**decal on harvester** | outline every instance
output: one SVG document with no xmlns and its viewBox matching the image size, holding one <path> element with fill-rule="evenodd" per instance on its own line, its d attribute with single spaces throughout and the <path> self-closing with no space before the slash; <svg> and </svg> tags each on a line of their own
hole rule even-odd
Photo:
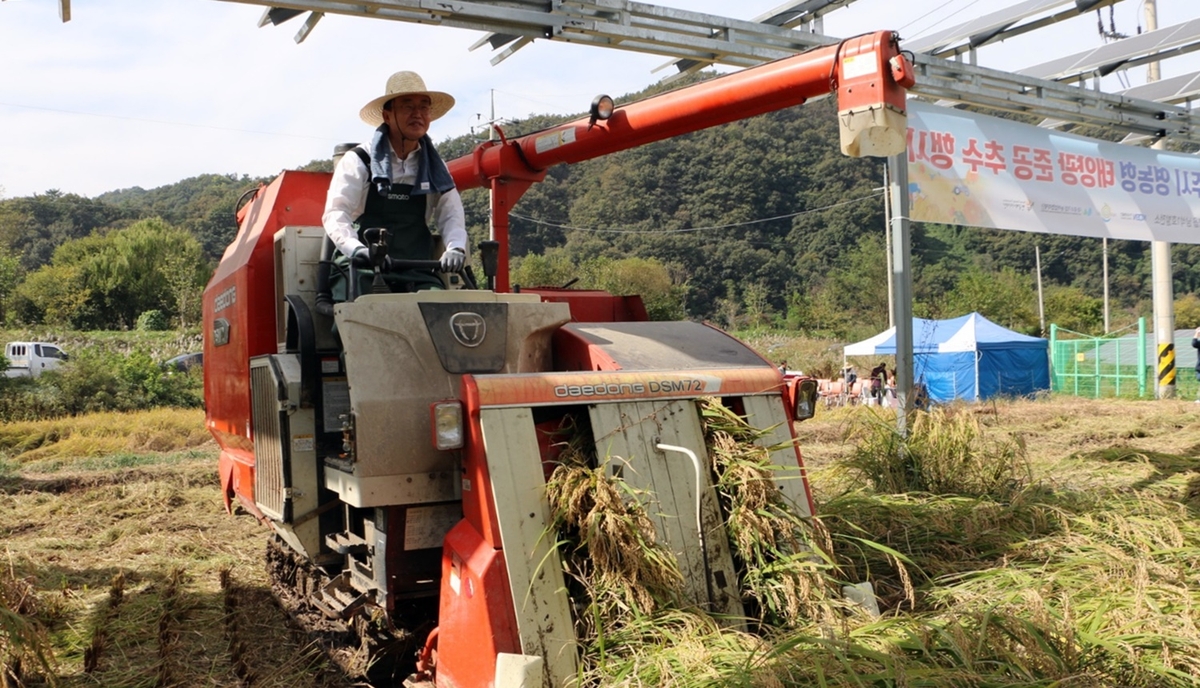
<svg viewBox="0 0 1200 688">
<path fill-rule="evenodd" d="M 475 378 L 482 406 L 525 406 L 557 404 L 565 401 L 600 402 L 663 398 L 686 398 L 716 395 L 762 394 L 777 391 L 782 387 L 777 369 L 765 366 L 758 368 L 707 370 L 702 373 L 637 372 L 627 371 L 576 373 L 552 373 L 482 376 Z"/>
<path fill-rule="evenodd" d="M 473 348 L 479 346 L 484 340 L 486 336 L 486 321 L 480 314 L 471 312 L 458 312 L 451 316 L 449 322 L 451 331 L 456 341 L 466 347 Z"/>
<path fill-rule="evenodd" d="M 874 51 L 843 57 L 842 64 L 842 78 L 847 79 L 861 77 L 876 74 L 878 71 L 878 54 Z"/>
<path fill-rule="evenodd" d="M 584 397 L 619 397 L 669 395 L 714 394 L 719 392 L 721 387 L 721 378 L 703 376 L 672 379 L 651 380 L 647 382 L 614 383 L 573 385 L 558 385 L 553 388 L 555 396 L 561 398 Z"/>
<path fill-rule="evenodd" d="M 213 313 L 218 313 L 223 310 L 236 304 L 236 286 L 231 286 L 215 296 L 213 301 L 214 307 Z"/>
</svg>

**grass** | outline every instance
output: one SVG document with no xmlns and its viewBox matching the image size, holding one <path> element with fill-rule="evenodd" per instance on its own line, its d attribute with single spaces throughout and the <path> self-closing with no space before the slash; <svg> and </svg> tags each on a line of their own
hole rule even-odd
<svg viewBox="0 0 1200 688">
<path fill-rule="evenodd" d="M 914 437 L 892 439 L 890 421 L 871 408 L 821 409 L 817 418 L 796 425 L 819 512 L 812 524 L 765 517 L 774 502 L 753 454 L 736 447 L 716 473 L 726 506 L 741 504 L 749 539 L 738 549 L 760 574 L 806 575 L 785 589 L 777 579 L 755 598 L 760 612 L 746 625 L 733 624 L 670 605 L 671 561 L 661 560 L 648 588 L 653 604 L 609 590 L 619 620 L 593 625 L 585 686 L 948 686 L 1165 687 L 1200 686 L 1200 408 L 1190 402 L 1101 401 L 1056 397 L 949 408 L 912 424 Z M 291 630 L 271 598 L 262 565 L 265 532 L 253 519 L 222 514 L 212 444 L 190 444 L 202 425 L 199 411 L 180 419 L 150 419 L 151 413 L 79 418 L 73 423 L 0 425 L 0 540 L 5 548 L 0 577 L 8 587 L 0 607 L 1 660 L 11 667 L 13 650 L 41 648 L 49 668 L 30 654 L 20 664 L 27 685 L 102 686 L 344 686 L 308 639 Z M 606 527 L 641 520 L 619 485 L 575 524 L 586 532 L 610 534 L 588 558 L 628 564 L 622 553 L 643 546 Z M 871 582 L 883 614 L 877 617 L 842 599 L 842 584 Z M 580 472 L 564 479 L 563 501 L 576 505 L 603 477 Z M 96 449 L 103 441 L 121 445 L 109 453 Z M 921 483 L 889 480 L 921 474 Z M 929 471 L 909 471 L 917 458 Z M 755 430 L 729 426 L 730 436 Z"/>
<path fill-rule="evenodd" d="M 203 426 L 203 410 L 161 408 L 150 411 L 134 413 L 104 413 L 42 421 L 17 422 L 0 425 L 0 460 L 36 471 L 52 471 L 68 466 L 83 470 L 100 470 L 106 468 L 125 468 L 139 463 L 154 462 L 156 454 L 191 449 L 209 444 L 212 438 Z"/>
</svg>

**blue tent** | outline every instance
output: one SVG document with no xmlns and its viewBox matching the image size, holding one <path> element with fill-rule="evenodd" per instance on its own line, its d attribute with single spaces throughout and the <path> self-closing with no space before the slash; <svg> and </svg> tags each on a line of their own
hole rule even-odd
<svg viewBox="0 0 1200 688">
<path fill-rule="evenodd" d="M 924 385 L 929 398 L 936 402 L 947 402 L 955 399 L 982 400 L 999 395 L 1026 395 L 1050 388 L 1048 340 L 1023 335 L 993 323 L 976 312 L 956 318 L 947 320 L 913 319 L 914 376 L 918 384 Z M 895 327 L 875 336 L 845 347 L 845 356 L 895 355 Z"/>
</svg>

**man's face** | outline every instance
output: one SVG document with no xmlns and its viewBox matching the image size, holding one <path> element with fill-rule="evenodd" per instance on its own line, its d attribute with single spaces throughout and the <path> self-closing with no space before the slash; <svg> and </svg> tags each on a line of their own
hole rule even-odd
<svg viewBox="0 0 1200 688">
<path fill-rule="evenodd" d="M 431 99 L 424 95 L 404 95 L 391 100 L 391 109 L 383 111 L 384 120 L 392 130 L 402 133 L 405 138 L 412 140 L 421 138 L 427 133 L 430 121 L 430 113 Z"/>
</svg>

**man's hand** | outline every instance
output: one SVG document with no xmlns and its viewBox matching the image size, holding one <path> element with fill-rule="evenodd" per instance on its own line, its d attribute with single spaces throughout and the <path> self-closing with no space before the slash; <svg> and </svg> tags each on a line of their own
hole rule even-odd
<svg viewBox="0 0 1200 688">
<path fill-rule="evenodd" d="M 352 263 L 356 268 L 367 269 L 371 269 L 372 267 L 367 247 L 361 246 L 355 250 L 352 256 Z"/>
<path fill-rule="evenodd" d="M 460 272 L 464 266 L 465 262 L 465 252 L 461 249 L 455 248 L 445 250 L 440 259 L 440 267 L 443 272 Z"/>
</svg>

